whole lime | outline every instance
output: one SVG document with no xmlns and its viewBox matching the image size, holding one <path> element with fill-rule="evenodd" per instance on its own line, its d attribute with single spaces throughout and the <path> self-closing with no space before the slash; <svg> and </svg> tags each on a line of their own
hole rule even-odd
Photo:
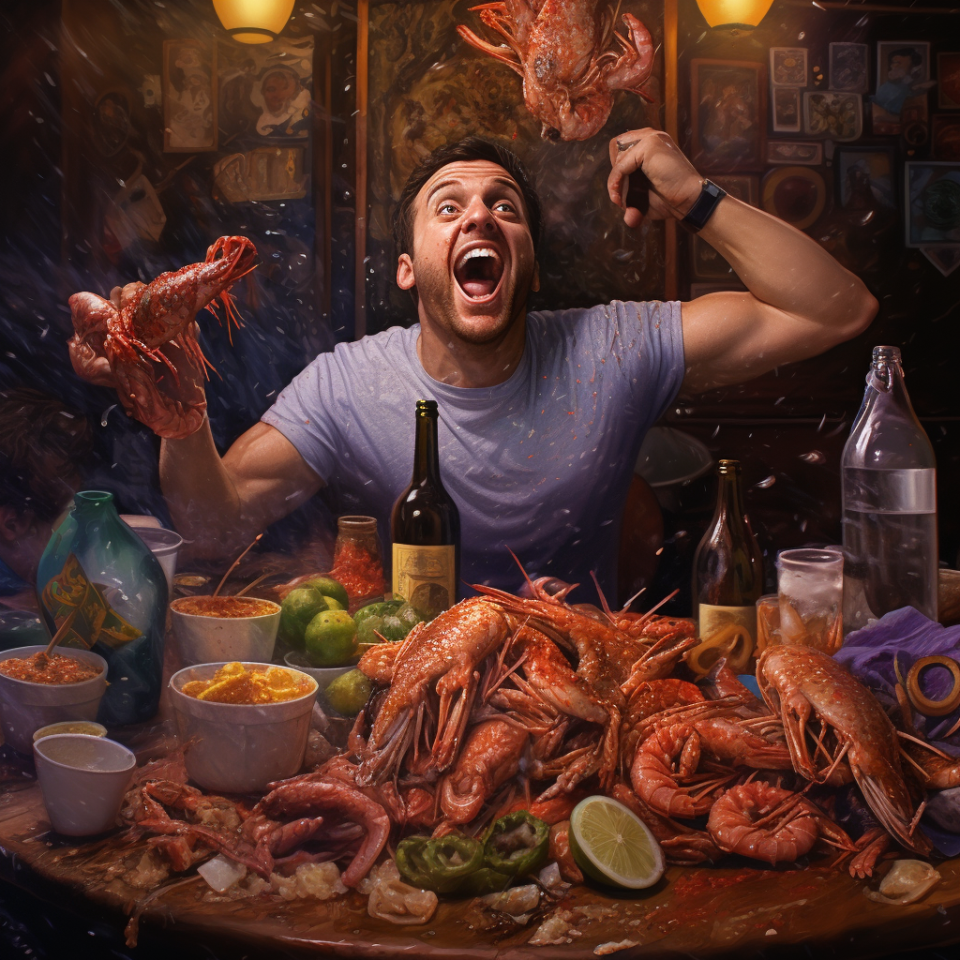
<svg viewBox="0 0 960 960">
<path fill-rule="evenodd" d="M 396 615 L 391 615 L 383 617 L 379 631 L 385 640 L 391 642 L 399 641 L 404 639 L 409 631 L 409 628 Z"/>
<path fill-rule="evenodd" d="M 322 667 L 340 666 L 348 663 L 357 652 L 357 627 L 352 617 L 344 610 L 329 610 L 317 614 L 310 622 L 305 631 L 305 645 L 307 657 L 314 665 Z"/>
<path fill-rule="evenodd" d="M 353 615 L 358 625 L 368 618 L 373 617 L 382 617 L 390 613 L 394 613 L 404 605 L 404 601 L 400 600 L 392 600 L 388 601 L 380 601 L 369 604 L 361 608 Z"/>
<path fill-rule="evenodd" d="M 423 616 L 409 603 L 404 603 L 396 612 L 396 616 L 405 627 L 408 632 L 414 626 L 424 620 Z"/>
<path fill-rule="evenodd" d="M 383 617 L 378 615 L 370 615 L 361 620 L 357 621 L 357 639 L 358 643 L 378 643 L 382 642 Z"/>
<path fill-rule="evenodd" d="M 325 693 L 326 699 L 330 706 L 339 713 L 348 716 L 355 716 L 363 707 L 372 692 L 372 683 L 358 668 L 343 674 L 332 681 L 326 689 Z"/>
<path fill-rule="evenodd" d="M 335 599 L 339 605 L 338 609 L 347 609 L 349 606 L 349 600 L 347 592 L 344 586 L 334 579 L 327 577 L 316 577 L 309 580 L 306 585 L 314 587 L 326 596 Z"/>
<path fill-rule="evenodd" d="M 302 586 L 291 591 L 281 604 L 280 635 L 288 643 L 303 650 L 306 627 L 316 615 L 329 609 L 328 600 L 319 590 L 308 586 Z"/>
</svg>

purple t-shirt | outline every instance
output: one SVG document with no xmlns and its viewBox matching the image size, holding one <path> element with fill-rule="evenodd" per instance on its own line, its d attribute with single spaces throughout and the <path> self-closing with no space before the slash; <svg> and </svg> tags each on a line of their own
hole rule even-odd
<svg viewBox="0 0 960 960">
<path fill-rule="evenodd" d="M 531 577 L 548 575 L 583 584 L 573 599 L 594 597 L 590 571 L 595 571 L 607 597 L 614 598 L 621 515 L 642 438 L 675 397 L 685 374 L 679 302 L 615 303 L 606 306 L 527 314 L 526 346 L 520 364 L 508 380 L 490 388 L 459 388 L 435 381 L 422 368 L 416 348 L 420 327 L 394 328 L 321 354 L 292 381 L 261 419 L 285 435 L 328 486 L 336 513 L 374 515 L 389 555 L 389 520 L 392 504 L 409 483 L 413 465 L 415 400 L 432 399 L 438 402 L 441 478 L 458 507 L 461 521 L 461 576 L 464 581 L 515 589 L 523 578 L 506 547 L 514 551 Z"/>
</svg>

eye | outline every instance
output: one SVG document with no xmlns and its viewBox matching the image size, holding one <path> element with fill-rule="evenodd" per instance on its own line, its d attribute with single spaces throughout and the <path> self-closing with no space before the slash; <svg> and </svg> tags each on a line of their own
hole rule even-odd
<svg viewBox="0 0 960 960">
<path fill-rule="evenodd" d="M 511 213 L 515 212 L 515 207 L 511 202 L 504 200 L 496 203 L 493 208 L 495 211 L 507 213 Z"/>
<path fill-rule="evenodd" d="M 454 204 L 450 202 L 442 202 L 438 208 L 438 213 L 445 215 L 452 214 L 456 212 L 456 208 Z"/>
</svg>

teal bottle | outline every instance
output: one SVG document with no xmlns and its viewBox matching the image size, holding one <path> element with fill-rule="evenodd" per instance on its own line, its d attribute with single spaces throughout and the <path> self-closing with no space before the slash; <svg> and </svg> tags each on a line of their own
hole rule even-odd
<svg viewBox="0 0 960 960">
<path fill-rule="evenodd" d="M 68 646 L 89 648 L 108 660 L 108 687 L 101 704 L 97 720 L 111 727 L 147 721 L 156 715 L 161 691 L 167 590 L 164 572 L 154 555 L 118 514 L 111 492 L 83 491 L 76 494 L 73 510 L 54 532 L 40 560 L 36 579 L 42 616 L 52 633 L 70 619 L 61 643 Z"/>
</svg>

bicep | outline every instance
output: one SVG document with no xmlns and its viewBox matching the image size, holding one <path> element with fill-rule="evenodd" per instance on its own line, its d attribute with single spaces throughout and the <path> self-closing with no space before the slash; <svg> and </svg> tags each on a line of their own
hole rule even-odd
<svg viewBox="0 0 960 960">
<path fill-rule="evenodd" d="M 296 448 L 279 430 L 261 421 L 240 436 L 225 454 L 223 462 L 235 486 L 244 516 L 257 520 L 257 526 L 268 524 L 284 516 L 306 501 L 324 486 L 324 481 L 306 462 Z"/>
<path fill-rule="evenodd" d="M 689 395 L 752 379 L 780 365 L 816 355 L 834 344 L 834 339 L 826 336 L 822 326 L 761 301 L 747 291 L 725 291 L 705 295 L 681 305 L 681 311 L 685 364 L 685 373 L 681 392 Z"/>
</svg>

